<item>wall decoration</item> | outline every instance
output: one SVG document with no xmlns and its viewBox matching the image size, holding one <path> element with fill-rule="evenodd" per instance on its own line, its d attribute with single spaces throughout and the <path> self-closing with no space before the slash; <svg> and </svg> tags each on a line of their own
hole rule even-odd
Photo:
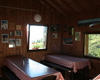
<svg viewBox="0 0 100 80">
<path fill-rule="evenodd" d="M 75 41 L 80 41 L 80 36 L 81 38 L 80 34 L 81 36 L 81 32 L 75 32 Z"/>
<path fill-rule="evenodd" d="M 14 37 L 14 33 L 15 35 L 14 31 L 10 31 L 9 34 L 10 37 Z"/>
<path fill-rule="evenodd" d="M 16 25 L 16 30 L 21 30 L 21 25 Z"/>
<path fill-rule="evenodd" d="M 9 30 L 15 30 L 15 23 L 11 22 L 9 22 L 9 27 L 10 25 Z"/>
<path fill-rule="evenodd" d="M 21 46 L 21 39 L 16 39 L 16 46 Z"/>
<path fill-rule="evenodd" d="M 9 39 L 9 48 L 11 48 L 15 47 L 15 39 Z"/>
<path fill-rule="evenodd" d="M 15 31 L 15 36 L 22 36 L 22 31 Z"/>
<path fill-rule="evenodd" d="M 73 42 L 72 38 L 63 38 L 63 44 L 73 44 Z"/>
<path fill-rule="evenodd" d="M 64 29 L 64 33 L 65 32 L 69 31 L 69 28 L 65 23 L 64 27 L 63 31 Z"/>
<path fill-rule="evenodd" d="M 52 38 L 57 38 L 58 36 L 58 34 L 56 33 L 52 33 Z"/>
<path fill-rule="evenodd" d="M 1 20 L 1 29 L 8 29 L 8 21 L 6 20 Z"/>
<path fill-rule="evenodd" d="M 69 27 L 69 35 L 74 35 L 74 27 Z"/>
<path fill-rule="evenodd" d="M 53 25 L 50 25 L 50 31 L 53 32 L 58 32 L 59 30 L 59 25 L 55 24 L 51 24 Z"/>
<path fill-rule="evenodd" d="M 9 35 L 7 34 L 2 34 L 2 43 L 8 43 L 9 37 Z"/>
</svg>

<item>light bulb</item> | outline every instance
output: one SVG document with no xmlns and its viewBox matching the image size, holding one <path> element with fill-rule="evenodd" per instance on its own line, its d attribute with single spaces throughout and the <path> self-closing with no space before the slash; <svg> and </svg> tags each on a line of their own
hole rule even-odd
<svg viewBox="0 0 100 80">
<path fill-rule="evenodd" d="M 35 14 L 34 19 L 36 22 L 40 22 L 42 18 L 40 14 Z"/>
</svg>

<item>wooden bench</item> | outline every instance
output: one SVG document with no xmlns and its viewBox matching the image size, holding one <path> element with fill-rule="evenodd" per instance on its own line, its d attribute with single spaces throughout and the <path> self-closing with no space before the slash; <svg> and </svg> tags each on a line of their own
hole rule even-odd
<svg viewBox="0 0 100 80">
<path fill-rule="evenodd" d="M 2 67 L 1 69 L 2 73 L 2 80 L 20 80 L 9 68 L 5 66 L 6 67 Z"/>
<path fill-rule="evenodd" d="M 40 61 L 40 63 L 41 63 L 52 68 L 63 70 L 65 73 L 64 75 L 65 79 L 66 80 L 73 80 L 73 72 L 74 74 L 73 69 L 62 66 L 48 61 L 44 60 Z M 67 77 L 67 75 L 68 75 L 68 76 Z M 71 77 L 68 77 L 69 76 Z M 68 79 L 68 78 L 69 78 L 70 79 Z"/>
</svg>

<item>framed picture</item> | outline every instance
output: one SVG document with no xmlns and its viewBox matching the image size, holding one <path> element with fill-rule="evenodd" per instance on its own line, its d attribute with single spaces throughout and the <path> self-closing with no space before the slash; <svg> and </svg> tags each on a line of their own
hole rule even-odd
<svg viewBox="0 0 100 80">
<path fill-rule="evenodd" d="M 69 35 L 74 35 L 74 27 L 69 27 Z"/>
<path fill-rule="evenodd" d="M 9 39 L 9 48 L 11 48 L 15 47 L 15 39 Z"/>
<path fill-rule="evenodd" d="M 56 33 L 52 33 L 52 38 L 54 39 L 58 37 L 58 34 Z"/>
<path fill-rule="evenodd" d="M 58 32 L 59 30 L 59 25 L 57 24 L 51 24 L 50 27 L 50 32 Z"/>
<path fill-rule="evenodd" d="M 63 44 L 73 44 L 73 42 L 72 38 L 63 38 Z"/>
<path fill-rule="evenodd" d="M 15 31 L 15 36 L 22 36 L 22 31 Z"/>
<path fill-rule="evenodd" d="M 21 25 L 16 25 L 16 30 L 21 30 Z"/>
<path fill-rule="evenodd" d="M 1 20 L 1 29 L 8 29 L 8 21 L 6 20 Z"/>
<path fill-rule="evenodd" d="M 10 31 L 9 34 L 10 37 L 14 37 L 14 31 Z"/>
<path fill-rule="evenodd" d="M 9 39 L 9 35 L 7 34 L 2 34 L 2 43 L 8 43 Z"/>
<path fill-rule="evenodd" d="M 16 46 L 21 46 L 21 39 L 16 39 Z"/>
<path fill-rule="evenodd" d="M 80 41 L 80 36 L 81 38 L 80 34 L 81 36 L 81 32 L 75 32 L 75 41 Z"/>
</svg>

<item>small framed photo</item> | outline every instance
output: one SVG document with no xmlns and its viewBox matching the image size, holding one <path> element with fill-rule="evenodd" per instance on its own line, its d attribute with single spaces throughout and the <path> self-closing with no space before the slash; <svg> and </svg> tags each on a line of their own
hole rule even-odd
<svg viewBox="0 0 100 80">
<path fill-rule="evenodd" d="M 9 39 L 9 35 L 7 34 L 2 34 L 2 43 L 8 43 Z"/>
<path fill-rule="evenodd" d="M 73 39 L 71 38 L 63 38 L 63 44 L 67 45 L 65 44 L 69 45 L 67 44 L 72 45 L 73 43 Z"/>
<path fill-rule="evenodd" d="M 5 29 L 3 30 L 8 29 L 8 20 L 1 20 L 1 29 Z"/>
<path fill-rule="evenodd" d="M 15 31 L 15 36 L 22 36 L 22 31 Z"/>
<path fill-rule="evenodd" d="M 9 39 L 9 48 L 11 48 L 15 47 L 15 39 Z"/>
<path fill-rule="evenodd" d="M 21 25 L 16 25 L 16 30 L 21 30 Z"/>
<path fill-rule="evenodd" d="M 58 38 L 58 34 L 56 33 L 52 33 L 52 37 L 53 39 Z"/>
<path fill-rule="evenodd" d="M 82 32 L 75 32 L 75 41 L 80 41 L 81 33 Z"/>
<path fill-rule="evenodd" d="M 69 27 L 69 35 L 74 35 L 74 27 Z"/>
<path fill-rule="evenodd" d="M 14 37 L 14 31 L 10 31 L 9 34 L 10 37 Z"/>
<path fill-rule="evenodd" d="M 50 32 L 58 32 L 59 31 L 59 27 L 61 27 L 57 24 L 51 24 L 50 27 Z"/>
<path fill-rule="evenodd" d="M 16 39 L 16 46 L 21 46 L 21 39 Z"/>
</svg>

